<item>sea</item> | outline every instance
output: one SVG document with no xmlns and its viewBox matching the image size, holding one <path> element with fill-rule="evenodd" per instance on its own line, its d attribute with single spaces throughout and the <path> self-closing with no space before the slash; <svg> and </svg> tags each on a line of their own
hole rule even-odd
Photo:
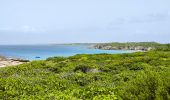
<svg viewBox="0 0 170 100">
<path fill-rule="evenodd" d="M 10 58 L 18 58 L 32 61 L 35 60 L 44 60 L 50 57 L 54 57 L 59 56 L 66 57 L 73 56 L 77 54 L 102 54 L 100 53 L 114 54 L 129 53 L 133 51 L 125 50 L 106 50 L 94 49 L 87 45 L 69 45 L 61 44 L 57 44 L 55 45 L 0 45 L 0 55 L 3 56 Z"/>
</svg>

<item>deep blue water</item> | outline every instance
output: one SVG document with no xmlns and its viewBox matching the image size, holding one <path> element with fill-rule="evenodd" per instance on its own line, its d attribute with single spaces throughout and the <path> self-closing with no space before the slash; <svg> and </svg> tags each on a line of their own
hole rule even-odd
<svg viewBox="0 0 170 100">
<path fill-rule="evenodd" d="M 16 58 L 20 58 L 30 60 L 41 60 L 49 58 L 47 57 L 62 56 L 66 57 L 68 56 L 72 56 L 78 54 L 95 54 L 106 53 L 111 54 L 124 53 L 128 53 L 133 51 L 121 50 L 104 50 L 94 49 L 90 49 L 86 46 L 80 45 L 12 45 L 14 46 L 6 45 L 1 45 L 0 48 L 0 55 L 8 57 Z"/>
</svg>

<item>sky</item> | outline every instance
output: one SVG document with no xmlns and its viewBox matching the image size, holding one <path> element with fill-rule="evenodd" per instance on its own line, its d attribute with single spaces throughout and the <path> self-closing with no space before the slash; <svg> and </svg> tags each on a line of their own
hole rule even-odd
<svg viewBox="0 0 170 100">
<path fill-rule="evenodd" d="M 61 43 L 72 43 L 111 42 L 134 42 L 153 41 L 163 43 L 170 43 L 170 0 L 0 0 L 0 44 L 38 44 Z"/>
</svg>

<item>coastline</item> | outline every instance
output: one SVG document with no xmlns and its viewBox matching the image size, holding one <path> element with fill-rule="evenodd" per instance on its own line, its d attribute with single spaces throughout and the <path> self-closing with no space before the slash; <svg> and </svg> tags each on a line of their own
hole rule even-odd
<svg viewBox="0 0 170 100">
<path fill-rule="evenodd" d="M 161 44 L 154 42 L 130 42 L 124 43 L 115 42 L 111 43 L 101 43 L 94 46 L 94 49 L 109 50 L 134 50 L 140 52 L 144 52 L 157 49 L 160 45 L 164 45 L 162 44 Z"/>
<path fill-rule="evenodd" d="M 15 66 L 25 63 L 29 62 L 30 61 L 16 58 L 9 58 L 2 56 L 0 56 L 0 68 L 5 67 L 11 66 Z"/>
<path fill-rule="evenodd" d="M 133 52 L 146 52 L 152 50 L 153 50 L 159 46 L 163 46 L 161 45 L 165 46 L 162 44 L 155 43 L 149 42 L 142 42 L 138 43 L 133 42 L 129 43 L 98 43 L 100 44 L 94 43 L 85 43 L 81 44 L 83 43 L 66 44 L 64 45 L 81 45 L 85 46 L 89 49 L 93 49 L 106 50 L 131 50 Z M 30 60 L 26 60 L 18 58 L 11 58 L 3 56 L 0 55 L 0 67 L 14 66 L 18 65 L 28 62 L 32 61 L 29 59 Z M 39 49 L 34 49 L 34 51 L 36 51 Z M 38 56 L 34 55 L 36 56 L 34 57 L 40 57 Z M 55 47 L 54 49 L 56 49 Z M 68 49 L 67 47 L 66 49 Z"/>
</svg>

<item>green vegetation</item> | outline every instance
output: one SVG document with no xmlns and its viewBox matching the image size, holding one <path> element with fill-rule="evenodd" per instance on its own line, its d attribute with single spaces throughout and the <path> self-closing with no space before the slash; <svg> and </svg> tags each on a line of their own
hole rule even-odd
<svg viewBox="0 0 170 100">
<path fill-rule="evenodd" d="M 95 45 L 95 48 L 98 49 L 106 49 L 111 50 L 111 49 L 115 50 L 113 49 L 118 50 L 141 50 L 145 51 L 156 50 L 162 50 L 166 51 L 165 50 L 169 51 L 170 49 L 170 44 L 162 44 L 154 42 L 130 42 L 124 43 L 115 42 L 111 43 L 102 43 Z"/>
<path fill-rule="evenodd" d="M 88 55 L 84 54 L 73 56 L 67 58 L 61 57 L 56 57 L 50 58 L 44 61 L 35 61 L 14 67 L 8 67 L 0 69 L 0 99 L 9 100 L 13 100 L 17 99 L 24 100 L 56 100 L 60 99 L 69 100 L 84 100 L 88 99 L 99 100 L 122 100 L 120 99 L 127 100 L 169 100 L 170 98 L 170 51 L 168 51 L 169 48 L 162 49 L 146 52 L 139 52 L 127 54 L 98 54 Z"/>
<path fill-rule="evenodd" d="M 103 45 L 107 45 L 116 46 L 140 46 L 149 47 L 153 47 L 162 46 L 162 44 L 154 42 L 130 42 L 124 43 L 114 42 L 112 43 L 103 43 Z M 101 42 L 101 44 L 102 44 L 102 43 Z"/>
</svg>

